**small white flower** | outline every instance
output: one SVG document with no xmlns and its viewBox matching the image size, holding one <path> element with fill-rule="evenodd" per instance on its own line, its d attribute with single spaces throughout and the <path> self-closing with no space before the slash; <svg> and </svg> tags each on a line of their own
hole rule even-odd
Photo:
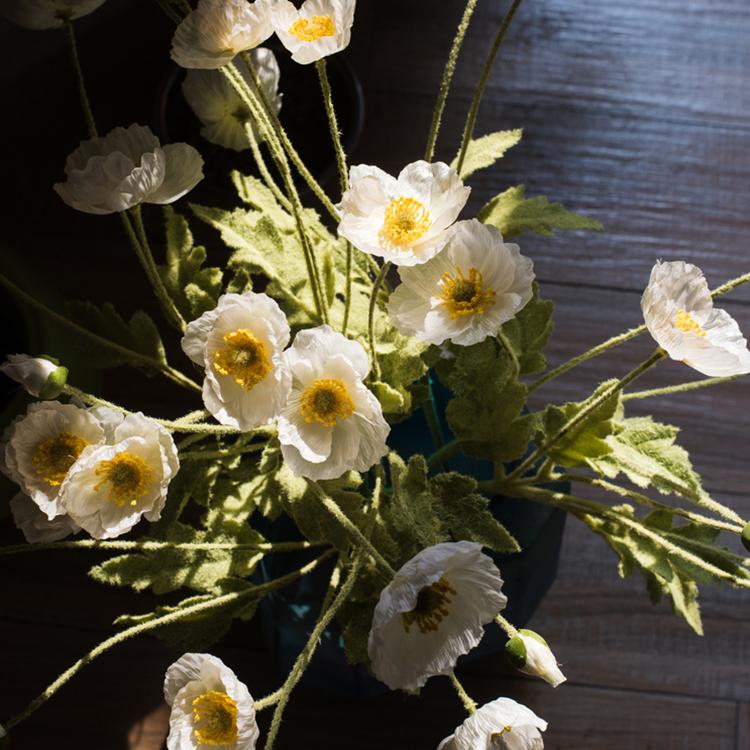
<svg viewBox="0 0 750 750">
<path fill-rule="evenodd" d="M 34 357 L 24 354 L 10 354 L 6 362 L 0 365 L 0 371 L 8 377 L 21 384 L 30 395 L 45 399 L 56 398 L 60 393 L 67 380 L 68 370 L 50 359 L 43 357 Z"/>
<path fill-rule="evenodd" d="M 289 342 L 290 331 L 285 315 L 275 301 L 267 295 L 249 292 L 244 294 L 227 294 L 220 297 L 216 307 L 190 323 L 182 340 L 182 348 L 191 359 L 205 368 L 203 388 L 203 400 L 206 407 L 220 423 L 246 431 L 268 423 L 279 415 L 287 401 L 291 386 L 291 378 L 282 352 Z"/>
<path fill-rule="evenodd" d="M 33 501 L 50 521 L 66 512 L 60 501 L 59 496 L 62 484 L 86 447 L 100 445 L 105 440 L 105 432 L 97 418 L 87 410 L 71 404 L 62 404 L 56 401 L 45 401 L 30 405 L 25 415 L 15 420 L 7 429 L 4 435 L 1 468 Z"/>
<path fill-rule="evenodd" d="M 262 140 L 253 117 L 249 110 L 235 90 L 222 73 L 215 70 L 194 70 L 187 72 L 182 88 L 186 101 L 203 125 L 201 133 L 209 142 L 237 151 L 241 151 L 251 148 L 245 129 L 248 124 L 252 127 L 256 140 Z M 281 109 L 281 95 L 278 91 L 280 72 L 276 58 L 270 49 L 256 48 L 248 54 L 260 79 L 268 101 L 272 103 L 276 113 Z M 245 65 L 240 65 L 238 70 L 250 86 L 250 74 Z"/>
<path fill-rule="evenodd" d="M 567 680 L 560 670 L 556 659 L 545 640 L 539 634 L 527 629 L 521 629 L 506 644 L 505 650 L 512 664 L 521 671 L 527 674 L 540 677 L 555 688 Z"/>
<path fill-rule="evenodd" d="M 126 128 L 117 127 L 104 137 L 98 137 L 85 141 L 68 157 L 65 168 L 66 182 L 54 184 L 54 189 L 69 206 L 84 212 L 94 214 L 106 214 L 124 211 L 142 203 L 165 204 L 172 203 L 190 191 L 203 177 L 203 159 L 193 147 L 183 142 L 161 146 L 159 140 L 148 127 L 134 124 Z"/>
<path fill-rule="evenodd" d="M 251 2 L 244 0 L 200 0 L 196 8 L 186 16 L 176 29 L 172 42 L 171 57 L 181 67 L 191 69 L 218 69 L 231 62 L 239 53 L 260 46 L 273 32 L 266 0 Z"/>
<path fill-rule="evenodd" d="M 0 15 L 17 25 L 34 30 L 42 30 L 61 27 L 68 20 L 74 20 L 92 12 L 101 6 L 106 0 L 3 0 L 0 4 Z"/>
<path fill-rule="evenodd" d="M 504 323 L 512 319 L 532 299 L 533 261 L 521 255 L 518 245 L 504 243 L 498 229 L 473 220 L 458 222 L 451 231 L 449 240 L 443 251 L 423 264 L 399 270 L 401 282 L 389 299 L 389 315 L 400 332 L 437 345 L 449 340 L 458 345 L 469 346 L 496 335 Z"/>
<path fill-rule="evenodd" d="M 358 165 L 350 169 L 350 187 L 344 194 L 338 208 L 341 214 L 338 232 L 360 250 L 401 266 L 411 266 L 424 263 L 441 251 L 449 240 L 449 229 L 466 203 L 471 189 L 465 186 L 455 170 L 441 162 L 431 164 L 425 161 L 417 161 L 406 166 L 396 179 L 375 166 Z"/>
<path fill-rule="evenodd" d="M 49 521 L 46 515 L 30 497 L 22 493 L 18 493 L 10 501 L 10 508 L 15 525 L 23 534 L 27 542 L 31 544 L 52 542 L 64 539 L 71 534 L 81 530 L 67 515 L 60 515 Z"/>
<path fill-rule="evenodd" d="M 298 11 L 290 0 L 274 0 L 270 10 L 270 17 L 274 30 L 282 43 L 292 54 L 292 59 L 301 64 L 308 64 L 340 51 L 347 47 L 350 41 L 352 24 L 353 24 L 356 0 L 305 0 Z"/>
<path fill-rule="evenodd" d="M 368 644 L 368 651 L 374 675 L 392 689 L 414 690 L 423 686 L 429 677 L 450 673 L 460 656 L 467 653 L 478 644 L 484 633 L 483 626 L 494 619 L 508 602 L 501 590 L 502 580 L 498 569 L 477 543 L 462 541 L 438 544 L 423 550 L 401 567 L 389 585 L 382 591 L 375 609 Z"/>
<path fill-rule="evenodd" d="M 455 730 L 454 734 L 444 739 L 438 746 L 438 750 L 543 750 L 544 744 L 541 732 L 546 730 L 548 724 L 527 707 L 509 698 L 499 698 L 481 707 L 471 715 Z"/>
<path fill-rule="evenodd" d="M 254 701 L 247 688 L 221 660 L 211 655 L 187 653 L 169 667 L 166 673 L 164 685 L 164 694 L 167 704 L 171 707 L 169 735 L 167 739 L 167 750 L 206 750 L 210 747 L 217 747 L 221 750 L 253 750 L 259 737 L 259 730 L 256 722 Z"/>
<path fill-rule="evenodd" d="M 143 515 L 149 522 L 158 520 L 165 503 L 169 483 L 180 467 L 177 451 L 170 433 L 154 421 L 139 413 L 127 415 L 113 430 L 111 436 L 112 444 L 86 447 L 68 473 L 60 489 L 59 502 L 74 522 L 96 539 L 106 539 L 120 536 L 134 527 Z"/>
<path fill-rule="evenodd" d="M 702 271 L 694 265 L 680 261 L 676 262 L 657 262 L 652 270 L 649 283 L 642 297 L 641 304 L 645 322 L 651 335 L 673 360 L 681 361 L 706 376 L 728 376 L 750 373 L 750 352 L 747 347 L 747 342 L 733 318 L 723 310 L 713 307 L 713 299 Z"/>
<path fill-rule="evenodd" d="M 360 344 L 324 325 L 299 332 L 284 356 L 292 375 L 292 392 L 278 422 L 278 433 L 283 457 L 295 475 L 315 480 L 337 478 L 349 470 L 366 471 L 387 453 L 386 441 L 390 428 L 383 417 L 380 403 L 362 382 L 370 368 L 368 356 Z"/>
</svg>

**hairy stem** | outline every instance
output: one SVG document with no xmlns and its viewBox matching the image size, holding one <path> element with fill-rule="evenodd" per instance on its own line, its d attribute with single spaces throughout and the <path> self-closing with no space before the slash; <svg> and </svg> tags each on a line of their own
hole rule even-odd
<svg viewBox="0 0 750 750">
<path fill-rule="evenodd" d="M 371 355 L 374 380 L 380 380 L 381 371 L 376 352 L 374 332 L 374 326 L 375 310 L 379 291 L 391 266 L 390 262 L 385 262 L 379 271 L 373 283 L 369 304 L 368 315 L 368 343 Z"/>
<path fill-rule="evenodd" d="M 740 378 L 743 375 L 732 375 L 734 376 L 712 377 L 675 385 L 623 394 L 622 400 L 627 401 L 660 396 L 687 392 L 720 384 L 731 382 Z"/>
<path fill-rule="evenodd" d="M 456 676 L 454 671 L 452 670 L 447 674 L 461 702 L 468 714 L 474 714 L 477 709 L 477 704 L 470 696 Z"/>
<path fill-rule="evenodd" d="M 98 133 L 86 88 L 82 68 L 80 62 L 74 27 L 72 20 L 66 19 L 64 26 L 68 43 L 71 62 L 75 72 L 80 102 L 90 138 L 98 137 Z"/>
</svg>

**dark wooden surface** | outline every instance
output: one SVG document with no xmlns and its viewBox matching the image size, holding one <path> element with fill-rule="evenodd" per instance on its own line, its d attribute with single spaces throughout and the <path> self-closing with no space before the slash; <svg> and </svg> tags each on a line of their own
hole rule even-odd
<svg viewBox="0 0 750 750">
<path fill-rule="evenodd" d="M 745 0 L 600 0 L 526 0 L 490 82 L 476 132 L 524 126 L 524 139 L 498 166 L 475 175 L 472 209 L 509 185 L 525 182 L 529 194 L 543 193 L 605 223 L 604 233 L 521 239 L 522 250 L 534 260 L 545 294 L 557 302 L 556 331 L 548 353 L 553 365 L 640 321 L 639 296 L 656 258 L 691 260 L 704 268 L 712 286 L 748 270 L 750 148 L 750 7 Z M 532 624 L 549 639 L 570 681 L 558 690 L 514 675 L 497 658 L 466 669 L 462 676 L 471 694 L 483 701 L 506 694 L 526 703 L 550 722 L 545 745 L 553 750 L 744 750 L 750 746 L 750 646 L 747 596 L 727 589 L 705 588 L 702 597 L 706 636 L 699 639 L 664 606 L 651 607 L 638 580 L 619 581 L 612 554 L 573 520 L 567 527 L 558 579 Z M 112 298 L 125 311 L 150 304 L 134 263 L 111 221 L 77 214 L 62 206 L 49 189 L 83 129 L 58 35 L 26 33 L 0 26 L 0 69 L 12 103 L 4 116 L 5 184 L 13 187 L 4 205 L 8 251 L 31 256 L 41 277 L 64 297 Z M 146 611 L 152 599 L 96 586 L 84 576 L 94 556 L 35 555 L 1 562 L 0 717 L 11 715 L 108 631 L 119 611 Z M 367 120 L 352 161 L 378 164 L 391 172 L 421 155 L 443 61 L 463 6 L 462 2 L 360 0 L 349 58 L 365 89 Z M 160 694 L 163 671 L 175 654 L 145 637 L 102 657 L 15 733 L 15 748 L 161 748 L 167 718 Z M 114 0 L 80 25 L 82 52 L 102 130 L 132 121 L 153 122 L 153 93 L 167 64 L 168 27 L 150 3 Z M 301 693 L 293 701 L 278 747 L 359 747 L 431 748 L 461 720 L 461 711 L 445 680 L 433 680 L 420 701 L 398 695 L 341 704 Z M 633 413 L 652 410 L 656 417 L 677 424 L 709 491 L 750 518 L 747 383 L 636 404 Z M 481 0 L 460 62 L 438 149 L 440 158 L 452 158 L 477 74 L 506 4 Z M 605 377 L 624 373 L 647 353 L 652 343 L 641 338 L 540 391 L 537 399 L 579 399 Z M 251 652 L 231 651 L 223 654 L 258 696 L 275 687 L 278 678 L 254 641 Z M 177 410 L 172 394 L 137 374 L 108 374 L 103 385 L 136 405 L 144 382 L 164 411 Z M 692 379 L 687 368 L 666 362 L 644 380 L 644 387 Z M 750 332 L 750 287 L 722 302 Z M 122 283 L 102 291 L 76 265 L 94 263 Z M 5 523 L 3 540 L 16 538 Z"/>
</svg>

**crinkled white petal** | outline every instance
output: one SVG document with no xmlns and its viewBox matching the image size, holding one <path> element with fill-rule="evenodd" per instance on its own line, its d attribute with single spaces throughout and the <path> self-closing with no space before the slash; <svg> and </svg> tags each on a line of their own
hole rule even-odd
<svg viewBox="0 0 750 750">
<path fill-rule="evenodd" d="M 177 27 L 172 42 L 171 57 L 179 66 L 190 69 L 218 69 L 229 63 L 241 52 L 256 47 L 266 40 L 273 32 L 266 0 L 251 2 L 244 0 L 200 0 L 197 6 Z"/>
<path fill-rule="evenodd" d="M 483 554 L 479 544 L 464 541 L 438 544 L 423 550 L 400 568 L 392 582 L 382 591 L 375 609 L 368 644 L 368 652 L 374 674 L 391 689 L 413 690 L 422 687 L 430 677 L 448 673 L 455 665 L 458 658 L 476 646 L 483 636 L 485 626 L 506 606 L 507 599 L 501 590 L 503 581 L 497 568 L 489 557 Z M 423 633 L 414 625 L 407 629 L 402 616 L 415 608 L 420 591 L 441 579 L 445 579 L 455 591 L 446 607 L 449 612 L 434 631 Z"/>
<path fill-rule="evenodd" d="M 456 344 L 470 346 L 498 333 L 504 323 L 514 318 L 532 297 L 534 274 L 532 261 L 521 255 L 517 244 L 504 243 L 498 229 L 473 220 L 457 222 L 449 234 L 448 243 L 441 253 L 421 265 L 400 269 L 401 283 L 390 296 L 388 309 L 391 319 L 400 332 L 437 345 L 449 340 Z M 458 268 L 466 278 L 472 268 L 481 274 L 483 290 L 494 292 L 494 298 L 482 306 L 482 313 L 452 316 L 444 298 L 445 290 L 444 276 L 456 277 Z"/>
<path fill-rule="evenodd" d="M 308 64 L 345 49 L 350 41 L 356 3 L 356 0 L 306 0 L 298 10 L 289 0 L 271 0 L 270 17 L 273 28 L 281 42 L 292 54 L 292 59 L 301 64 Z M 290 28 L 301 19 L 310 20 L 317 16 L 328 16 L 332 20 L 335 31 L 334 35 L 323 36 L 315 40 L 305 41 L 290 32 Z"/>
<path fill-rule="evenodd" d="M 244 294 L 227 294 L 220 297 L 216 307 L 188 324 L 182 343 L 183 349 L 192 360 L 204 366 L 203 400 L 206 407 L 219 422 L 243 430 L 249 430 L 268 423 L 277 417 L 287 401 L 291 386 L 291 377 L 282 352 L 289 342 L 290 332 L 285 315 L 276 302 L 268 295 L 249 292 Z M 227 346 L 223 336 L 240 329 L 249 330 L 264 346 L 272 369 L 261 381 L 248 390 L 236 382 L 233 377 L 219 373 L 213 367 L 215 353 Z"/>
<path fill-rule="evenodd" d="M 683 362 L 704 375 L 711 376 L 727 376 L 750 373 L 750 352 L 747 347 L 747 341 L 730 315 L 723 310 L 714 308 L 709 288 L 702 271 L 694 265 L 683 262 L 664 262 L 658 261 L 652 270 L 649 283 L 642 297 L 641 306 L 647 328 L 656 341 L 672 359 Z M 703 333 L 693 330 L 683 330 L 677 326 L 678 316 L 682 313 L 687 314 Z"/>
<path fill-rule="evenodd" d="M 349 189 L 345 192 L 338 207 L 341 214 L 338 232 L 363 252 L 379 256 L 399 266 L 413 266 L 425 263 L 439 253 L 449 240 L 449 229 L 456 220 L 468 199 L 470 188 L 465 186 L 454 169 L 442 162 L 432 163 L 419 161 L 407 165 L 395 179 L 376 168 L 362 165 L 351 169 Z M 424 233 L 410 243 L 394 246 L 384 243 L 381 236 L 389 203 L 399 198 L 411 199 L 420 202 L 429 215 L 429 224 Z"/>
<path fill-rule="evenodd" d="M 42 30 L 62 27 L 66 20 L 74 20 L 92 12 L 101 6 L 106 0 L 3 0 L 0 4 L 0 15 L 19 26 L 34 30 Z"/>
<path fill-rule="evenodd" d="M 172 203 L 186 194 L 203 179 L 203 159 L 195 148 L 185 143 L 166 144 L 162 149 L 165 160 L 165 173 L 161 185 L 147 194 L 143 201 L 149 203 L 162 205 Z"/>
<path fill-rule="evenodd" d="M 49 377 L 59 366 L 44 358 L 31 356 L 24 354 L 9 354 L 6 362 L 0 365 L 0 372 L 23 386 L 29 394 L 38 398 Z"/>
<path fill-rule="evenodd" d="M 259 737 L 259 730 L 256 722 L 254 701 L 245 684 L 218 658 L 208 654 L 187 653 L 170 666 L 165 675 L 164 694 L 167 704 L 171 707 L 169 735 L 167 739 L 167 750 L 202 750 L 208 746 L 195 743 L 192 701 L 203 694 L 213 691 L 224 693 L 235 702 L 238 711 L 237 720 L 237 740 L 230 746 L 217 746 L 226 750 L 253 750 Z"/>
<path fill-rule="evenodd" d="M 253 117 L 225 76 L 217 70 L 204 70 L 192 69 L 187 72 L 182 88 L 186 101 L 203 125 L 201 133 L 209 142 L 238 151 L 249 149 L 250 145 L 246 131 L 247 123 L 252 127 L 256 140 L 262 140 Z M 280 77 L 280 70 L 274 54 L 267 48 L 255 48 L 248 54 L 260 79 L 267 99 L 278 113 L 281 107 L 281 95 L 278 90 Z M 245 65 L 241 65 L 238 71 L 251 86 L 251 76 Z"/>
<path fill-rule="evenodd" d="M 544 745 L 541 733 L 547 729 L 547 723 L 527 707 L 509 698 L 500 698 L 482 706 L 459 726 L 452 735 L 443 740 L 437 750 L 543 750 Z"/>
<path fill-rule="evenodd" d="M 10 508 L 15 525 L 23 534 L 27 542 L 31 544 L 59 541 L 80 530 L 78 526 L 66 515 L 60 515 L 51 520 L 42 512 L 37 504 L 28 496 L 22 493 L 18 493 L 10 501 Z"/>
<path fill-rule="evenodd" d="M 82 439 L 92 446 L 101 444 L 106 434 L 97 419 L 87 410 L 71 404 L 62 404 L 56 401 L 45 401 L 30 405 L 25 415 L 15 420 L 6 431 L 3 437 L 4 447 L 3 470 L 37 505 L 50 521 L 65 512 L 60 500 L 61 485 L 52 485 L 39 474 L 34 462 L 34 456 L 39 445 L 66 432 Z M 74 469 L 74 463 L 67 475 Z"/>
<path fill-rule="evenodd" d="M 165 503 L 169 483 L 179 469 L 177 450 L 170 433 L 157 423 L 140 413 L 127 415 L 113 431 L 112 444 L 87 447 L 68 473 L 60 489 L 59 501 L 63 509 L 75 522 L 95 539 L 107 539 L 117 537 L 131 530 L 143 516 L 151 522 L 158 520 Z M 118 505 L 112 495 L 110 483 L 97 473 L 103 461 L 109 461 L 124 451 L 143 460 L 150 470 L 149 480 L 133 506 L 128 503 Z"/>
</svg>

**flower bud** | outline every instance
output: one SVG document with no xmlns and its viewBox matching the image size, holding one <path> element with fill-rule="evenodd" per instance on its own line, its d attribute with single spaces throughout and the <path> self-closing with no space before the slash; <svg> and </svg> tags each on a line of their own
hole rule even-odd
<svg viewBox="0 0 750 750">
<path fill-rule="evenodd" d="M 505 650 L 510 662 L 518 669 L 527 674 L 540 677 L 555 688 L 567 679 L 559 669 L 556 659 L 543 638 L 532 630 L 522 629 L 507 642 Z"/>
<path fill-rule="evenodd" d="M 21 384 L 30 395 L 46 400 L 58 398 L 66 382 L 68 373 L 67 368 L 60 366 L 57 360 L 46 356 L 34 357 L 24 354 L 8 355 L 8 360 L 0 366 L 0 371 L 13 380 Z"/>
</svg>

